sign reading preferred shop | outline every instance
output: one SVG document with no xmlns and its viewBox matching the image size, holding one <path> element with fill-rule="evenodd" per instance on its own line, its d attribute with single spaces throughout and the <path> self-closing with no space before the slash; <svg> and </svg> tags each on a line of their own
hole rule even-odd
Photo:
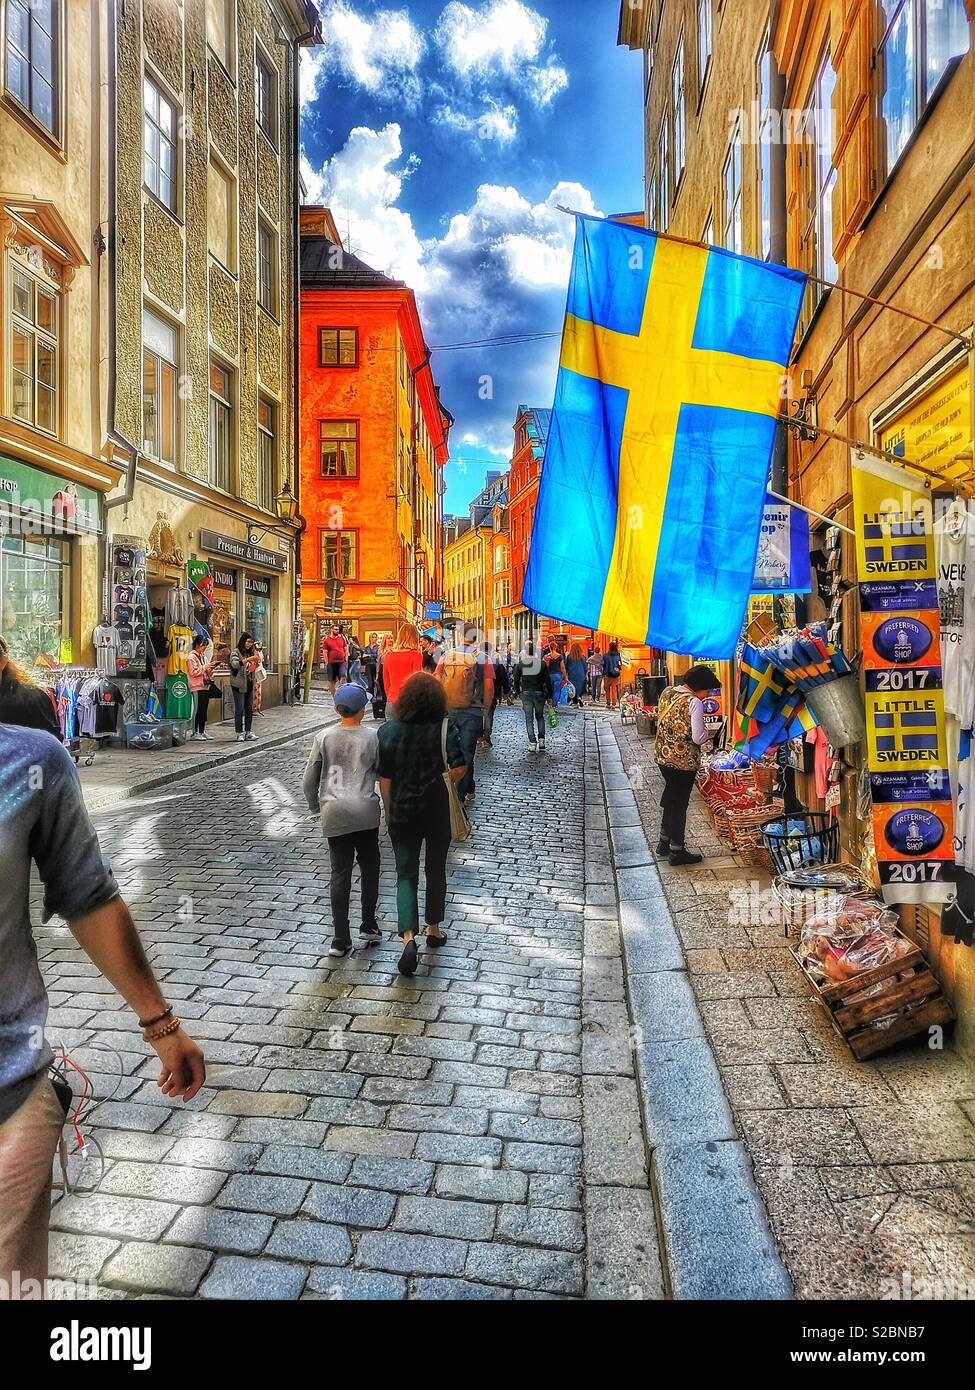
<svg viewBox="0 0 975 1390">
<path fill-rule="evenodd" d="M 231 537 L 201 528 L 199 535 L 199 543 L 201 548 L 236 561 L 256 565 L 282 573 L 288 570 L 288 557 Z"/>
</svg>

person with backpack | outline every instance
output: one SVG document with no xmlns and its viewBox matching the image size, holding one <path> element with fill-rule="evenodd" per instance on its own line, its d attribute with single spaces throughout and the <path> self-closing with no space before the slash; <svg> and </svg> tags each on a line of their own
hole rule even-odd
<svg viewBox="0 0 975 1390">
<path fill-rule="evenodd" d="M 444 655 L 437 668 L 437 677 L 444 687 L 449 715 L 459 735 L 466 771 L 456 790 L 466 805 L 473 802 L 476 792 L 474 770 L 476 751 L 483 734 L 485 710 L 490 710 L 494 696 L 494 666 L 478 647 L 476 631 L 471 629 L 468 642 L 462 642 Z"/>
<path fill-rule="evenodd" d="M 679 683 L 662 690 L 658 703 L 655 758 L 664 780 L 664 788 L 660 803 L 662 811 L 661 836 L 655 852 L 674 866 L 702 863 L 703 855 L 688 852 L 685 845 L 685 830 L 688 805 L 701 759 L 701 748 L 710 738 L 706 725 L 701 694 L 720 687 L 720 681 L 714 669 L 705 665 L 695 665 L 685 672 Z"/>
<path fill-rule="evenodd" d="M 605 701 L 607 709 L 614 709 L 618 703 L 619 695 L 619 684 L 622 668 L 622 662 L 617 643 L 612 641 L 602 659 L 601 670 L 605 692 Z"/>
<path fill-rule="evenodd" d="M 529 752 L 545 751 L 545 704 L 551 694 L 551 684 L 548 669 L 537 653 L 534 642 L 528 641 L 513 669 L 512 686 L 514 695 L 521 698 L 528 738 Z"/>
</svg>

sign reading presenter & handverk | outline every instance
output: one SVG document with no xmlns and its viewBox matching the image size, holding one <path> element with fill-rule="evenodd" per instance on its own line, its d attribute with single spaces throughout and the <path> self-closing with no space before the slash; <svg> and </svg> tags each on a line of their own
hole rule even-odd
<svg viewBox="0 0 975 1390">
<path fill-rule="evenodd" d="M 940 630 L 931 500 L 919 478 L 883 459 L 854 450 L 851 455 L 868 745 L 875 848 L 884 899 L 889 903 L 947 901 L 954 891 L 954 847 L 940 647 Z"/>
</svg>

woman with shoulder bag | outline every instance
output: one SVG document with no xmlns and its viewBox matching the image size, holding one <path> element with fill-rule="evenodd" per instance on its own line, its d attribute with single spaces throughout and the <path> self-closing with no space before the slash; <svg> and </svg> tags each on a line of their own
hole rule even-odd
<svg viewBox="0 0 975 1390">
<path fill-rule="evenodd" d="M 441 927 L 446 908 L 446 858 L 454 834 L 450 783 L 459 782 L 466 770 L 460 738 L 452 722 L 448 722 L 446 697 L 442 684 L 430 674 L 419 671 L 408 678 L 398 692 L 396 718 L 379 729 L 379 783 L 396 864 L 398 930 L 404 946 L 397 968 L 405 977 L 414 975 L 418 964 L 417 934 L 419 930 L 418 894 L 420 854 L 425 845 L 426 902 L 425 907 L 425 944 L 438 950 L 447 938 Z"/>
<path fill-rule="evenodd" d="M 664 789 L 660 803 L 662 811 L 661 837 L 655 852 L 674 866 L 702 863 L 703 855 L 687 852 L 685 845 L 685 832 L 688 804 L 700 764 L 701 747 L 709 740 L 700 694 L 720 687 L 720 680 L 712 667 L 697 665 L 685 672 L 677 685 L 662 690 L 658 703 L 655 758 L 664 779 Z"/>
</svg>

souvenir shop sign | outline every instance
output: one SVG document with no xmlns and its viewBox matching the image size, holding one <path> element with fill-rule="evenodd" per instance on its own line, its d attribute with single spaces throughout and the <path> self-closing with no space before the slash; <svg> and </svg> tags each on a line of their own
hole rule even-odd
<svg viewBox="0 0 975 1390">
<path fill-rule="evenodd" d="M 102 526 L 102 497 L 96 490 L 58 477 L 0 454 L 0 533 L 28 536 L 58 536 L 78 534 L 98 534 Z"/>
<path fill-rule="evenodd" d="M 875 847 L 884 898 L 889 903 L 946 902 L 954 892 L 954 847 L 940 649 L 940 629 L 931 502 L 919 478 L 884 460 L 851 452 L 870 779 Z"/>
<path fill-rule="evenodd" d="M 199 535 L 199 541 L 201 548 L 231 559 L 260 566 L 280 572 L 286 572 L 289 564 L 288 557 L 262 548 L 244 541 L 201 528 Z"/>
<path fill-rule="evenodd" d="M 956 457 L 970 440 L 970 391 L 968 362 L 963 360 L 958 367 L 919 394 L 887 424 L 880 436 L 879 443 L 885 454 L 910 457 L 924 467 L 940 472 L 947 477 L 964 476 L 970 465 Z"/>
<path fill-rule="evenodd" d="M 755 594 L 766 594 L 779 592 L 806 593 L 811 591 L 809 524 L 808 513 L 766 493 L 751 591 Z"/>
</svg>

